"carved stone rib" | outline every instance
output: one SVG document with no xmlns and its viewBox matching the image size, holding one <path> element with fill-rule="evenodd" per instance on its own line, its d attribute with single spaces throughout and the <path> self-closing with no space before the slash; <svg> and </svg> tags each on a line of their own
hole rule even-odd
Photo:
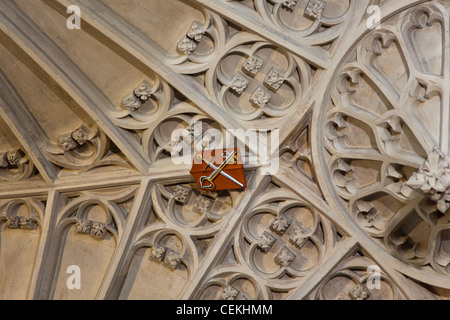
<svg viewBox="0 0 450 320">
<path fill-rule="evenodd" d="M 0 114 L 18 139 L 32 161 L 39 171 L 46 183 L 52 185 L 56 179 L 58 174 L 57 170 L 45 157 L 41 150 L 41 145 L 43 145 L 47 139 L 45 132 L 41 127 L 27 106 L 4 73 L 0 71 Z"/>
<path fill-rule="evenodd" d="M 13 1 L 7 0 L 0 1 L 0 29 L 4 32 L 33 59 L 98 123 L 101 128 L 122 151 L 138 170 L 142 171 L 146 171 L 149 165 L 145 160 L 142 154 L 140 145 L 132 134 L 115 126 L 105 113 L 115 109 L 114 106 L 104 94 L 54 42 L 24 13 L 17 6 Z"/>
</svg>

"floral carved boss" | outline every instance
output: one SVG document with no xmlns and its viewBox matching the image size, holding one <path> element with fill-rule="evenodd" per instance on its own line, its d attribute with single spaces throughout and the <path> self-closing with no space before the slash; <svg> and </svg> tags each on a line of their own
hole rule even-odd
<svg viewBox="0 0 450 320">
<path fill-rule="evenodd" d="M 448 58 L 450 50 L 449 38 L 444 36 L 449 33 L 448 9 L 438 3 L 428 3 L 405 11 L 383 22 L 380 29 L 371 31 L 357 43 L 342 63 L 318 118 L 320 126 L 317 132 L 321 141 L 318 151 L 320 165 L 326 173 L 322 183 L 327 184 L 329 201 L 339 202 L 338 207 L 381 247 L 405 263 L 417 267 L 412 272 L 417 275 L 423 270 L 432 268 L 436 273 L 448 275 L 450 271 L 450 260 L 449 187 L 449 125 L 450 71 Z"/>
</svg>

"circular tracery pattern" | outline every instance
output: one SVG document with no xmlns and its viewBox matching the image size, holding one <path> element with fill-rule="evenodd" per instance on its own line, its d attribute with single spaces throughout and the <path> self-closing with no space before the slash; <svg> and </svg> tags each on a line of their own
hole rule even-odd
<svg viewBox="0 0 450 320">
<path fill-rule="evenodd" d="M 240 119 L 249 120 L 261 117 L 264 114 L 271 117 L 277 117 L 285 115 L 289 108 L 297 99 L 301 94 L 300 81 L 297 74 L 295 74 L 295 63 L 289 56 L 280 52 L 276 47 L 262 43 L 258 43 L 250 47 L 243 46 L 236 48 L 232 51 L 223 59 L 217 74 L 218 81 L 226 86 L 228 85 L 228 89 L 222 89 L 223 93 L 221 97 L 223 104 L 232 109 L 234 113 L 238 114 Z M 230 66 L 236 66 L 231 69 Z"/>
<path fill-rule="evenodd" d="M 325 255 L 325 242 L 330 241 L 330 236 L 324 228 L 322 220 L 317 212 L 303 203 L 296 201 L 284 201 L 277 203 L 265 204 L 254 210 L 244 218 L 241 230 L 242 234 L 241 241 L 237 246 L 242 250 L 241 254 L 251 267 L 262 277 L 271 279 L 285 285 L 286 279 L 303 277 L 319 265 Z"/>
<path fill-rule="evenodd" d="M 448 57 L 450 50 L 449 39 L 443 36 L 448 32 L 448 8 L 436 3 L 430 3 L 406 11 L 383 23 L 380 29 L 369 32 L 347 57 L 338 73 L 320 115 L 319 137 L 324 142 L 320 161 L 328 170 L 326 176 L 332 201 L 337 201 L 356 223 L 390 253 L 408 264 L 421 268 L 429 265 L 437 272 L 446 274 L 450 272 L 449 220 L 450 212 L 444 202 L 445 192 L 442 188 L 442 169 L 449 165 L 446 157 L 449 153 L 449 106 L 450 90 L 448 83 L 450 72 Z"/>
<path fill-rule="evenodd" d="M 316 213 L 304 207 L 297 206 L 282 208 L 278 213 L 278 209 L 257 212 L 246 221 L 243 229 L 246 238 L 255 243 L 249 251 L 250 263 L 254 268 L 263 274 L 270 275 L 277 279 L 285 273 L 295 276 L 303 276 L 321 260 L 324 252 L 323 245 L 323 236 L 320 224 L 320 219 Z"/>
</svg>

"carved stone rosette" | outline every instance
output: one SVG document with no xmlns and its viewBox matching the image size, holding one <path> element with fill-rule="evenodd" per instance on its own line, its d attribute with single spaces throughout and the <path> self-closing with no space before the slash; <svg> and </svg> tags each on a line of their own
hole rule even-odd
<svg viewBox="0 0 450 320">
<path fill-rule="evenodd" d="M 24 199 L 20 200 L 16 199 L 18 200 L 2 201 L 0 204 L 0 225 L 5 224 L 8 229 L 27 230 L 35 230 L 39 229 L 42 225 L 42 221 L 44 216 L 44 204 L 40 201 L 36 199 Z"/>
<path fill-rule="evenodd" d="M 124 1 L 66 0 L 38 1 L 0 1 L 1 39 L 0 62 L 0 298 L 48 300 L 98 299 L 103 300 L 217 299 L 222 301 L 277 299 L 314 300 L 448 299 L 450 295 L 450 4 L 449 0 L 237 0 L 137 1 L 131 6 Z M 244 167 L 247 184 L 246 189 L 209 192 L 199 189 L 189 171 L 195 153 L 224 147 L 224 142 L 238 144 L 245 160 L 258 160 Z M 84 28 L 74 31 L 65 27 L 67 5 L 80 6 Z M 67 290 L 76 285 L 78 269 L 81 273 L 81 289 Z M 267 164 L 279 165 L 277 172 L 267 172 Z"/>
<path fill-rule="evenodd" d="M 253 4 L 252 8 L 258 15 L 261 22 L 265 24 L 296 41 L 300 38 L 299 45 L 311 45 L 311 48 L 323 46 L 330 40 L 334 40 L 340 36 L 342 31 L 341 27 L 348 22 L 353 7 L 357 1 L 324 0 L 310 0 L 306 1 L 290 0 L 252 0 Z M 235 0 L 227 0 L 234 9 L 243 11 L 248 10 L 247 6 Z M 332 7 L 334 10 L 325 10 Z M 326 28 L 321 27 L 326 26 Z"/>
<path fill-rule="evenodd" d="M 245 127 L 271 129 L 293 112 L 295 108 L 302 100 L 311 83 L 314 71 L 310 65 L 293 54 L 267 42 L 258 36 L 245 31 L 231 33 L 232 28 L 226 20 L 211 12 L 205 11 L 205 23 L 201 28 L 205 35 L 199 40 L 205 43 L 204 47 L 211 48 L 207 51 L 194 49 L 182 58 L 174 58 L 173 63 L 175 68 L 179 73 L 189 75 L 194 79 L 199 79 L 204 85 L 210 99 L 224 110 L 231 113 Z M 225 27 L 229 32 L 224 33 L 218 32 Z"/>
<path fill-rule="evenodd" d="M 295 290 L 300 283 L 320 267 L 325 258 L 338 242 L 337 230 L 329 221 L 318 212 L 287 189 L 280 187 L 274 183 L 270 183 L 265 192 L 256 199 L 254 205 L 245 214 L 242 221 L 239 225 L 239 232 L 235 234 L 220 262 L 212 269 L 209 279 L 196 293 L 196 297 L 203 299 L 222 299 L 226 300 L 241 299 L 277 299 L 281 296 L 287 296 Z"/>
</svg>

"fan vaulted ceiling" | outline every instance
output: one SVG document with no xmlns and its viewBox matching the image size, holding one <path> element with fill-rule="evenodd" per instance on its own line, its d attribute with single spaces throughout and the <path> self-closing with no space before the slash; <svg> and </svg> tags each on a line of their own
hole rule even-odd
<svg viewBox="0 0 450 320">
<path fill-rule="evenodd" d="M 0 0 L 0 299 L 447 299 L 450 294 L 450 139 L 450 29 L 448 0 L 126 0 Z M 279 150 L 266 156 L 257 144 L 235 132 L 245 150 L 260 160 L 246 166 L 247 190 L 206 192 L 199 190 L 189 172 L 191 164 L 174 164 L 170 158 L 180 150 L 171 138 L 174 130 L 183 129 L 190 148 L 207 147 L 212 142 L 191 132 L 199 122 L 203 133 L 212 128 L 225 134 L 228 129 L 279 131 Z M 81 29 L 68 29 L 69 5 L 81 8 Z M 79 270 L 80 288 L 70 288 L 67 280 Z M 279 161 L 278 172 L 264 175 L 265 165 Z M 379 15 L 381 24 L 368 24 Z"/>
</svg>

